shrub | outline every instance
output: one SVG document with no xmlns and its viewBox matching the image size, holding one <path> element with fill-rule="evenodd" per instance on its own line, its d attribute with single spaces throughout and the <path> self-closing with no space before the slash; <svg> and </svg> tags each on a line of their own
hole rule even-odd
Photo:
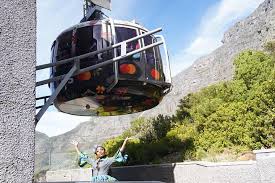
<svg viewBox="0 0 275 183">
<path fill-rule="evenodd" d="M 204 88 L 198 92 L 189 94 L 180 100 L 176 113 L 172 117 L 160 115 L 151 119 L 140 118 L 132 122 L 131 128 L 119 137 L 110 140 L 105 143 L 109 152 L 115 152 L 122 143 L 123 139 L 127 136 L 135 136 L 137 139 L 129 143 L 127 147 L 127 151 L 130 157 L 129 164 L 160 163 L 162 157 L 177 152 L 181 152 L 183 160 L 188 159 L 202 159 L 211 153 L 215 158 L 218 153 L 230 152 L 234 154 L 253 149 L 258 149 L 262 147 L 269 148 L 275 145 L 275 72 L 274 43 L 267 46 L 271 54 L 257 51 L 246 51 L 239 54 L 234 61 L 235 69 L 235 74 L 232 81 L 221 82 L 211 86 Z"/>
</svg>

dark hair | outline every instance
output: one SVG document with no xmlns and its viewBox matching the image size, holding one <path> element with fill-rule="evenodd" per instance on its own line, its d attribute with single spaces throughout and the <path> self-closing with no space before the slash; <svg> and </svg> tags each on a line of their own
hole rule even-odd
<svg viewBox="0 0 275 183">
<path fill-rule="evenodd" d="M 96 154 L 97 150 L 97 148 L 101 147 L 105 152 L 106 150 L 103 146 L 99 145 L 98 145 L 96 146 L 95 146 L 94 150 L 94 154 Z"/>
</svg>

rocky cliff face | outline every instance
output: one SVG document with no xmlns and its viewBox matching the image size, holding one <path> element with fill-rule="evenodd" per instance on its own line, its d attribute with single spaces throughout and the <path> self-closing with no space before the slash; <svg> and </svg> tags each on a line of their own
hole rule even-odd
<svg viewBox="0 0 275 183">
<path fill-rule="evenodd" d="M 36 132 L 35 137 L 35 169 L 36 173 L 38 171 L 45 170 L 49 168 L 48 166 L 49 164 L 51 144 L 50 138 L 46 135 L 42 133 L 38 132 Z"/>
<path fill-rule="evenodd" d="M 154 116 L 160 113 L 170 114 L 174 112 L 178 103 L 181 98 L 189 93 L 196 91 L 211 84 L 224 80 L 230 80 L 233 75 L 233 58 L 241 51 L 249 49 L 262 50 L 264 44 L 269 40 L 275 40 L 275 0 L 266 0 L 249 16 L 245 19 L 237 23 L 227 31 L 226 31 L 222 40 L 223 45 L 210 54 L 200 58 L 190 67 L 183 71 L 173 78 L 173 88 L 172 92 L 166 96 L 161 104 L 148 112 L 146 112 L 142 115 L 148 116 L 146 115 Z"/>
<path fill-rule="evenodd" d="M 190 67 L 183 71 L 173 78 L 173 89 L 163 100 L 160 105 L 159 105 L 153 109 L 137 114 L 122 116 L 111 117 L 91 118 L 90 122 L 83 123 L 73 130 L 62 135 L 48 139 L 47 138 L 39 139 L 41 135 L 37 136 L 37 143 L 36 157 L 44 164 L 50 163 L 52 169 L 71 168 L 76 166 L 75 162 L 76 158 L 73 148 L 69 143 L 70 139 L 75 139 L 81 141 L 80 147 L 86 151 L 90 150 L 92 145 L 100 143 L 109 138 L 120 134 L 130 126 L 130 122 L 138 116 L 151 117 L 161 113 L 170 115 L 175 112 L 177 104 L 181 98 L 189 93 L 197 91 L 202 88 L 211 84 L 224 80 L 230 80 L 233 75 L 233 58 L 240 52 L 247 49 L 252 49 L 261 50 L 263 45 L 269 40 L 275 40 L 275 0 L 266 0 L 248 17 L 244 20 L 237 23 L 225 33 L 222 41 L 223 45 L 210 54 L 200 58 Z M 43 160 L 42 162 L 42 153 L 50 151 L 51 156 L 44 157 L 49 161 Z M 39 143 L 50 145 L 49 149 L 43 150 L 43 145 L 39 145 Z"/>
</svg>

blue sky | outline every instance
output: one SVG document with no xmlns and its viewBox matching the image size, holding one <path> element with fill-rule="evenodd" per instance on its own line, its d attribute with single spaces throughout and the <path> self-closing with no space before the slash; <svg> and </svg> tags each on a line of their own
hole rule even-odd
<svg viewBox="0 0 275 183">
<path fill-rule="evenodd" d="M 157 0 L 112 0 L 112 12 L 105 12 L 115 19 L 129 20 L 130 21 L 134 19 L 141 24 L 150 30 L 160 27 L 163 28 L 162 34 L 165 36 L 169 50 L 172 74 L 174 76 L 192 64 L 197 58 L 210 53 L 218 47 L 221 46 L 221 42 L 224 32 L 237 21 L 242 19 L 254 11 L 263 0 L 199 0 L 195 1 L 187 0 L 175 0 L 171 1 Z M 65 29 L 78 23 L 83 16 L 82 7 L 82 0 L 37 0 L 37 65 L 44 64 L 50 62 L 50 47 L 55 38 Z M 54 107 L 50 107 L 37 126 L 37 130 L 45 133 L 50 136 L 58 135 L 74 128 L 81 122 L 87 121 L 90 117 L 81 117 L 64 114 L 56 111 Z M 37 96 L 49 95 L 50 91 L 47 86 L 37 88 Z M 49 71 L 37 71 L 37 80 L 46 79 L 49 77 Z"/>
</svg>

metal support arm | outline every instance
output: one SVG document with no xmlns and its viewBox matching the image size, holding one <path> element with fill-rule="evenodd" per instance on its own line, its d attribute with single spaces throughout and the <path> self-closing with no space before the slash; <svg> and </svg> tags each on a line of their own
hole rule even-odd
<svg viewBox="0 0 275 183">
<path fill-rule="evenodd" d="M 39 111 L 36 116 L 36 120 L 35 125 L 37 125 L 37 124 L 50 105 L 52 104 L 54 100 L 65 85 L 70 78 L 70 76 L 71 78 L 76 71 L 77 69 L 76 63 L 71 69 L 65 76 L 61 83 L 60 83 L 55 91 L 49 98 L 46 103 Z"/>
</svg>

